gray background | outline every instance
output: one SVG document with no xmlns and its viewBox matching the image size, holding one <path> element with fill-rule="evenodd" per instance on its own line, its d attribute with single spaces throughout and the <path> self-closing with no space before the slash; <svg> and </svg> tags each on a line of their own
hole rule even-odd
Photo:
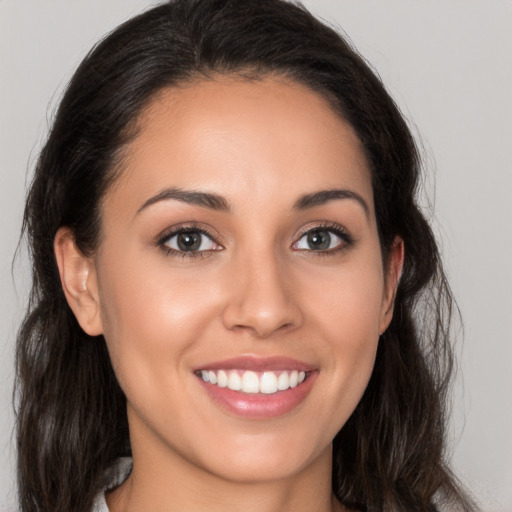
<svg viewBox="0 0 512 512">
<path fill-rule="evenodd" d="M 512 28 L 512 4 L 511 0 L 309 0 L 304 3 L 321 17 L 343 29 L 380 74 L 387 87 L 421 138 L 429 173 L 425 183 L 425 198 L 435 205 L 434 229 L 440 238 L 446 265 L 465 323 L 464 341 L 459 343 L 460 367 L 455 388 L 450 440 L 455 470 L 481 502 L 485 511 L 512 512 L 512 228 Z M 22 315 L 29 280 L 26 260 L 21 258 L 11 274 L 11 262 L 17 243 L 27 178 L 63 88 L 77 64 L 98 38 L 122 21 L 154 3 L 148 0 L 0 0 L 0 340 L 0 510 L 15 510 L 12 392 L 15 329 Z"/>
</svg>

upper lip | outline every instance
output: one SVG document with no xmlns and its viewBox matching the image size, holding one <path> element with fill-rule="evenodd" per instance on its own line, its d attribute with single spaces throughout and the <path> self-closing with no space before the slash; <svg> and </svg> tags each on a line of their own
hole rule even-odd
<svg viewBox="0 0 512 512">
<path fill-rule="evenodd" d="M 256 372 L 283 370 L 294 370 L 307 372 L 316 369 L 313 365 L 288 357 L 284 356 L 258 357 L 260 356 L 239 356 L 232 358 L 226 359 L 205 364 L 197 367 L 193 371 L 206 370 L 217 370 L 221 369 L 228 370 L 234 369 L 255 371 Z"/>
</svg>

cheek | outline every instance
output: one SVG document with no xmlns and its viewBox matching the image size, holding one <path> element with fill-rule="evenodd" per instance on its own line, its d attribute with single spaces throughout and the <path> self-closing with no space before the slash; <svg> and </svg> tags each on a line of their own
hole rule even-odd
<svg viewBox="0 0 512 512">
<path fill-rule="evenodd" d="M 126 258 L 130 265 L 105 263 L 105 268 L 109 268 L 101 280 L 100 286 L 104 334 L 115 371 L 123 388 L 131 382 L 136 382 L 141 389 L 149 386 L 157 379 L 167 382 L 180 371 L 180 363 L 186 361 L 185 356 L 192 351 L 210 322 L 215 318 L 216 302 L 205 286 L 201 275 L 191 273 L 185 277 L 182 272 L 170 272 L 165 260 L 157 263 L 145 261 L 139 254 L 138 258 Z"/>
<path fill-rule="evenodd" d="M 384 280 L 381 262 L 377 256 L 381 253 L 376 249 L 359 253 L 345 264 L 341 264 L 337 267 L 326 269 L 318 269 L 309 273 L 306 279 L 303 278 L 303 289 L 300 294 L 309 298 L 305 304 L 311 311 L 311 316 L 315 318 L 327 328 L 335 338 L 339 336 L 344 337 L 351 333 L 350 337 L 356 346 L 369 335 L 378 332 L 380 318 L 384 302 Z"/>
<path fill-rule="evenodd" d="M 311 297 L 306 306 L 310 309 L 308 315 L 315 323 L 312 328 L 323 336 L 326 342 L 318 348 L 327 352 L 322 357 L 328 361 L 335 379 L 344 391 L 351 390 L 356 401 L 360 398 L 372 373 L 379 336 L 379 328 L 384 298 L 384 286 L 382 268 L 378 257 L 380 251 L 370 252 L 366 258 L 364 254 L 360 254 L 358 260 L 352 265 L 342 266 L 326 275 L 311 276 L 305 284 L 301 294 Z"/>
</svg>

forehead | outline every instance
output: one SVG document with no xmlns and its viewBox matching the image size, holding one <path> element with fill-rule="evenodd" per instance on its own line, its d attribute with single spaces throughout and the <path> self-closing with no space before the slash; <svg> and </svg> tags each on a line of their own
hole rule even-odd
<svg viewBox="0 0 512 512">
<path fill-rule="evenodd" d="M 364 197 L 373 209 L 371 181 L 362 146 L 352 127 L 345 121 L 324 96 L 300 84 L 276 76 L 254 81 L 228 76 L 166 89 L 156 95 L 139 117 L 137 124 L 137 135 L 126 148 L 120 165 L 121 175 L 115 190 L 129 192 L 130 197 L 141 204 L 151 195 L 167 187 L 194 189 L 213 192 L 226 197 L 236 205 L 237 200 L 244 204 L 246 197 L 259 198 L 261 202 L 270 195 L 291 201 L 296 197 L 320 189 L 351 188 Z"/>
</svg>

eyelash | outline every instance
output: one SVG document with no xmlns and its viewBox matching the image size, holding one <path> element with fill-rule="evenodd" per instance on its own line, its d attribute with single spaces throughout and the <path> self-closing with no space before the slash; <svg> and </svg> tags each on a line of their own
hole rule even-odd
<svg viewBox="0 0 512 512">
<path fill-rule="evenodd" d="M 183 226 L 175 227 L 167 231 L 158 237 L 156 245 L 162 249 L 166 254 L 173 257 L 182 259 L 195 258 L 202 258 L 210 256 L 215 250 L 189 251 L 180 251 L 167 246 L 166 244 L 176 235 L 188 233 L 198 233 L 207 237 L 218 246 L 222 248 L 222 247 L 210 233 L 199 225 L 191 224 Z M 293 245 L 296 245 L 305 236 L 312 232 L 325 231 L 338 237 L 342 242 L 339 246 L 331 249 L 321 250 L 294 249 L 298 252 L 307 252 L 317 256 L 329 256 L 345 250 L 354 244 L 355 240 L 341 225 L 334 223 L 322 223 L 305 229 L 300 232 Z"/>
</svg>

